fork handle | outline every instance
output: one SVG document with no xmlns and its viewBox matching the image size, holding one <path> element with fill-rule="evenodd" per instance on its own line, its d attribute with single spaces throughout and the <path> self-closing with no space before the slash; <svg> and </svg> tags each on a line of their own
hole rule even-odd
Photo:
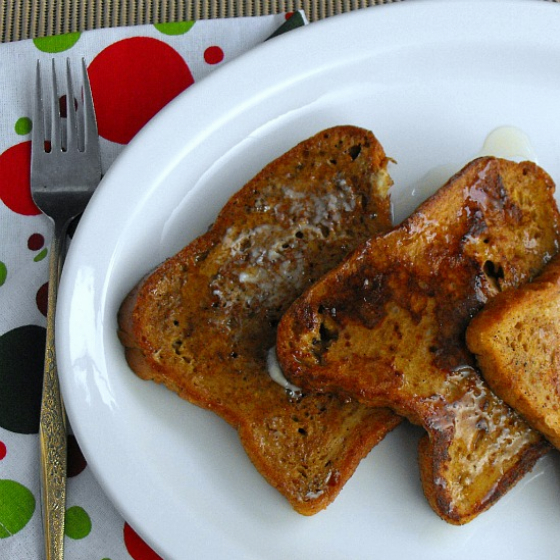
<svg viewBox="0 0 560 560">
<path fill-rule="evenodd" d="M 55 315 L 58 287 L 63 258 L 63 246 L 66 228 L 55 223 L 49 263 L 48 309 L 47 319 L 45 361 L 40 419 L 40 441 L 43 520 L 46 560 L 62 560 L 64 553 L 64 539 L 66 496 L 67 458 L 67 442 L 66 417 L 58 380 L 55 345 Z"/>
</svg>

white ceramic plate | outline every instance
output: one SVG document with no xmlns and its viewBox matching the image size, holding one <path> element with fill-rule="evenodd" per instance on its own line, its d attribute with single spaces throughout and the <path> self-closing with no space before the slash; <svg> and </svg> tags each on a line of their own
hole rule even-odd
<svg viewBox="0 0 560 560">
<path fill-rule="evenodd" d="M 207 228 L 226 199 L 270 160 L 322 128 L 346 122 L 371 129 L 398 164 L 391 167 L 396 220 L 404 216 L 429 192 L 418 187 L 439 167 L 457 168 L 478 153 L 487 134 L 499 126 L 513 126 L 526 132 L 540 164 L 560 182 L 560 6 L 542 1 L 437 2 L 412 1 L 374 8 L 322 21 L 280 37 L 228 64 L 178 98 L 142 131 L 108 172 L 84 216 L 73 243 L 62 280 L 57 331 L 59 367 L 70 420 L 89 463 L 105 490 L 129 522 L 165 559 L 230 560 L 321 560 L 495 558 L 546 560 L 557 557 L 560 546 L 560 462 L 556 452 L 549 455 L 494 507 L 463 528 L 447 525 L 430 510 L 422 494 L 416 460 L 417 429 L 405 425 L 389 436 L 364 460 L 337 500 L 325 511 L 308 519 L 293 512 L 282 497 L 266 484 L 247 459 L 233 430 L 218 418 L 183 401 L 161 387 L 138 380 L 128 369 L 116 335 L 116 312 L 123 297 L 142 275 Z"/>
</svg>

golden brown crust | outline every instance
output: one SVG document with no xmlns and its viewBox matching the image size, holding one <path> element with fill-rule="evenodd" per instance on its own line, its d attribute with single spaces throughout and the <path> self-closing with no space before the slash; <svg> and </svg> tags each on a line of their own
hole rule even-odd
<svg viewBox="0 0 560 560">
<path fill-rule="evenodd" d="M 329 505 L 363 458 L 401 419 L 386 409 L 372 409 L 328 395 L 308 395 L 294 400 L 267 375 L 267 352 L 274 346 L 277 323 L 285 309 L 311 283 L 336 264 L 360 242 L 391 225 L 386 154 L 373 135 L 362 129 L 345 126 L 326 130 L 292 149 L 270 164 L 228 201 L 208 233 L 198 238 L 141 282 L 124 302 L 119 314 L 120 335 L 130 367 L 141 377 L 159 382 L 194 404 L 214 411 L 237 429 L 247 453 L 261 474 L 288 499 L 297 511 L 308 516 Z"/>
<path fill-rule="evenodd" d="M 389 407 L 426 428 L 427 436 L 420 445 L 419 461 L 425 493 L 432 507 L 444 520 L 458 525 L 467 522 L 491 505 L 520 478 L 548 448 L 546 441 L 492 393 L 481 378 L 464 340 L 466 327 L 474 314 L 492 297 L 535 276 L 558 249 L 560 219 L 553 196 L 554 184 L 546 173 L 530 162 L 518 164 L 494 158 L 480 158 L 464 168 L 402 224 L 388 233 L 373 237 L 301 296 L 284 315 L 278 330 L 277 353 L 285 375 L 295 384 L 315 390 L 333 391 L 350 396 L 367 405 Z"/>
<path fill-rule="evenodd" d="M 523 416 L 529 424 L 543 433 L 553 445 L 560 449 L 560 333 L 560 257 L 556 256 L 545 268 L 542 274 L 533 282 L 498 295 L 474 318 L 467 330 L 467 342 L 470 349 L 476 356 L 483 375 L 494 392 Z"/>
</svg>

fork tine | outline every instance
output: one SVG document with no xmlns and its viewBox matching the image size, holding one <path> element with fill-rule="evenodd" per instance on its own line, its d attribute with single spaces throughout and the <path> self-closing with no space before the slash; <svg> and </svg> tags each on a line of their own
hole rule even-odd
<svg viewBox="0 0 560 560">
<path fill-rule="evenodd" d="M 51 151 L 60 150 L 62 149 L 61 140 L 61 124 L 60 103 L 58 95 L 55 60 L 52 58 L 52 70 L 51 75 L 52 79 L 52 83 L 51 116 L 52 114 L 51 123 L 51 132 L 50 136 L 51 146 Z"/>
<path fill-rule="evenodd" d="M 32 142 L 32 149 L 43 151 L 44 150 L 45 136 L 45 126 L 43 108 L 43 92 L 41 76 L 41 69 L 40 62 L 37 60 L 36 71 L 36 82 L 35 103 L 33 113 Z"/>
<path fill-rule="evenodd" d="M 83 98 L 84 120 L 84 150 L 92 151 L 93 150 L 99 151 L 98 130 L 91 87 L 87 70 L 85 59 L 82 58 Z"/>
<path fill-rule="evenodd" d="M 73 151 L 78 149 L 78 135 L 77 131 L 75 101 L 73 89 L 71 67 L 69 58 L 66 58 L 66 65 L 66 127 L 67 131 L 66 146 L 66 151 Z"/>
</svg>

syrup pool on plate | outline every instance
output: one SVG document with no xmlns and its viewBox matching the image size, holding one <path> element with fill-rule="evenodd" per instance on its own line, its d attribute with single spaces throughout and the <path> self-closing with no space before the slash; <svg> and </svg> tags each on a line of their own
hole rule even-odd
<svg viewBox="0 0 560 560">
<path fill-rule="evenodd" d="M 446 163 L 433 168 L 413 187 L 408 201 L 404 202 L 404 207 L 399 209 L 399 215 L 396 221 L 399 222 L 415 210 L 417 206 L 431 195 L 469 162 L 479 157 L 486 156 L 494 156 L 519 162 L 528 160 L 538 163 L 536 155 L 528 135 L 522 130 L 514 126 L 500 126 L 489 133 L 484 140 L 481 149 L 468 160 L 458 163 Z"/>
</svg>

